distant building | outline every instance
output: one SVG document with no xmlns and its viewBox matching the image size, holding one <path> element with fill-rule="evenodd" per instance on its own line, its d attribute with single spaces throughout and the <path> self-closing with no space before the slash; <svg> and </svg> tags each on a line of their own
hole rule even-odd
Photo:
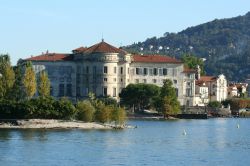
<svg viewBox="0 0 250 166">
<path fill-rule="evenodd" d="M 218 101 L 220 102 L 227 99 L 228 90 L 227 87 L 227 81 L 224 75 L 222 74 L 218 76 L 202 76 L 200 75 L 200 71 L 201 71 L 199 66 L 197 66 L 196 71 L 196 79 L 195 86 L 196 84 L 195 91 L 195 103 L 194 105 L 200 106 L 204 106 L 208 104 L 211 101 Z"/>
<path fill-rule="evenodd" d="M 224 75 L 222 74 L 218 76 L 201 76 L 200 79 L 198 79 L 196 83 L 198 84 L 202 84 L 208 87 L 208 95 L 209 101 L 219 101 L 219 102 L 223 101 L 227 99 L 227 93 L 228 95 L 227 88 L 227 81 Z"/>
<path fill-rule="evenodd" d="M 248 96 L 250 96 L 250 78 L 246 79 L 245 81 L 248 85 L 247 89 L 248 93 Z"/>
<path fill-rule="evenodd" d="M 246 93 L 247 93 L 247 89 L 248 85 L 247 83 L 231 83 L 230 85 L 229 83 L 228 90 L 228 97 L 240 97 Z"/>
<path fill-rule="evenodd" d="M 41 55 L 28 58 L 24 61 L 32 61 L 33 67 L 37 74 L 43 70 L 47 71 L 51 84 L 51 95 L 57 98 L 64 96 L 68 97 L 74 101 L 86 98 L 91 91 L 97 96 L 109 96 L 119 100 L 119 94 L 129 83 L 143 83 L 154 84 L 162 87 L 164 79 L 171 79 L 181 105 L 187 105 L 192 106 L 194 105 L 195 89 L 195 71 L 184 67 L 184 63 L 179 60 L 167 56 L 153 55 L 133 55 L 119 48 L 117 48 L 103 41 L 90 47 L 81 47 L 73 50 L 71 54 L 46 53 Z"/>
<path fill-rule="evenodd" d="M 208 86 L 206 86 L 205 82 L 197 81 L 196 80 L 195 93 L 195 104 L 193 105 L 198 106 L 206 106 L 209 102 L 209 95 Z"/>
</svg>

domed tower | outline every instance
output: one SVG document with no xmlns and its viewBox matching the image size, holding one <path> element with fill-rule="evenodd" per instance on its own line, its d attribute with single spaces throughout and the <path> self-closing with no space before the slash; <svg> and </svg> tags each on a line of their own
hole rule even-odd
<svg viewBox="0 0 250 166">
<path fill-rule="evenodd" d="M 77 64 L 77 68 L 79 69 L 78 75 L 76 79 L 79 91 L 80 89 L 80 96 L 87 97 L 89 92 L 93 92 L 97 96 L 109 96 L 118 99 L 120 91 L 125 88 L 128 83 L 129 79 L 129 74 L 130 54 L 123 50 L 115 47 L 107 43 L 103 40 L 99 43 L 94 45 L 75 55 L 74 58 Z"/>
</svg>

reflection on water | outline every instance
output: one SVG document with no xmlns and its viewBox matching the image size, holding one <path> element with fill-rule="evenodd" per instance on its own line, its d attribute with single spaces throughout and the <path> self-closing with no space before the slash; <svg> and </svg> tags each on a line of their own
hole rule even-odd
<svg viewBox="0 0 250 166">
<path fill-rule="evenodd" d="M 42 129 L 36 130 L 18 130 L 0 129 L 0 165 L 61 165 L 151 165 L 155 166 L 162 165 L 250 165 L 250 160 L 248 156 L 250 153 L 250 134 L 249 129 L 250 123 L 250 119 L 242 119 L 238 120 L 232 119 L 210 119 L 208 120 L 189 120 L 167 121 L 129 121 L 130 124 L 138 126 L 137 129 L 120 130 L 116 131 L 90 130 L 46 130 Z M 188 135 L 182 135 L 184 129 Z M 237 128 L 237 123 L 240 123 L 241 128 Z"/>
</svg>

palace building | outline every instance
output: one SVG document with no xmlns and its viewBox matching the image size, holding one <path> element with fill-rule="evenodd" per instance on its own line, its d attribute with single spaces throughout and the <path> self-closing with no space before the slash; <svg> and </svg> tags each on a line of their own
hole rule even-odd
<svg viewBox="0 0 250 166">
<path fill-rule="evenodd" d="M 152 55 L 137 55 L 131 54 L 120 48 L 117 48 L 103 41 L 90 47 L 81 47 L 73 50 L 72 53 L 67 54 L 51 53 L 47 52 L 38 56 L 33 56 L 24 60 L 25 61 L 31 61 L 36 74 L 44 70 L 47 72 L 51 83 L 51 95 L 57 98 L 65 96 L 74 101 L 86 98 L 91 91 L 97 96 L 109 96 L 118 100 L 119 102 L 119 94 L 128 84 L 135 83 L 133 84 L 141 83 L 154 84 L 162 87 L 164 79 L 171 79 L 181 105 L 186 105 L 193 106 L 195 103 L 194 99 L 195 97 L 195 75 L 196 71 L 184 67 L 184 64 L 179 60 L 168 56 Z"/>
</svg>

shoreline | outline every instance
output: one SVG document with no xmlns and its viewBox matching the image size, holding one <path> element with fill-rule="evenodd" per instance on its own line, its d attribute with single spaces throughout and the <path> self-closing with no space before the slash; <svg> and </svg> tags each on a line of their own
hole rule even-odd
<svg viewBox="0 0 250 166">
<path fill-rule="evenodd" d="M 14 119 L 6 120 L 8 119 L 4 120 L 0 120 L 0 129 L 83 129 L 90 130 L 88 129 L 106 130 L 119 129 L 132 128 L 131 126 L 119 125 L 103 124 L 95 122 L 91 122 L 73 121 L 62 120 L 46 119 Z"/>
</svg>

